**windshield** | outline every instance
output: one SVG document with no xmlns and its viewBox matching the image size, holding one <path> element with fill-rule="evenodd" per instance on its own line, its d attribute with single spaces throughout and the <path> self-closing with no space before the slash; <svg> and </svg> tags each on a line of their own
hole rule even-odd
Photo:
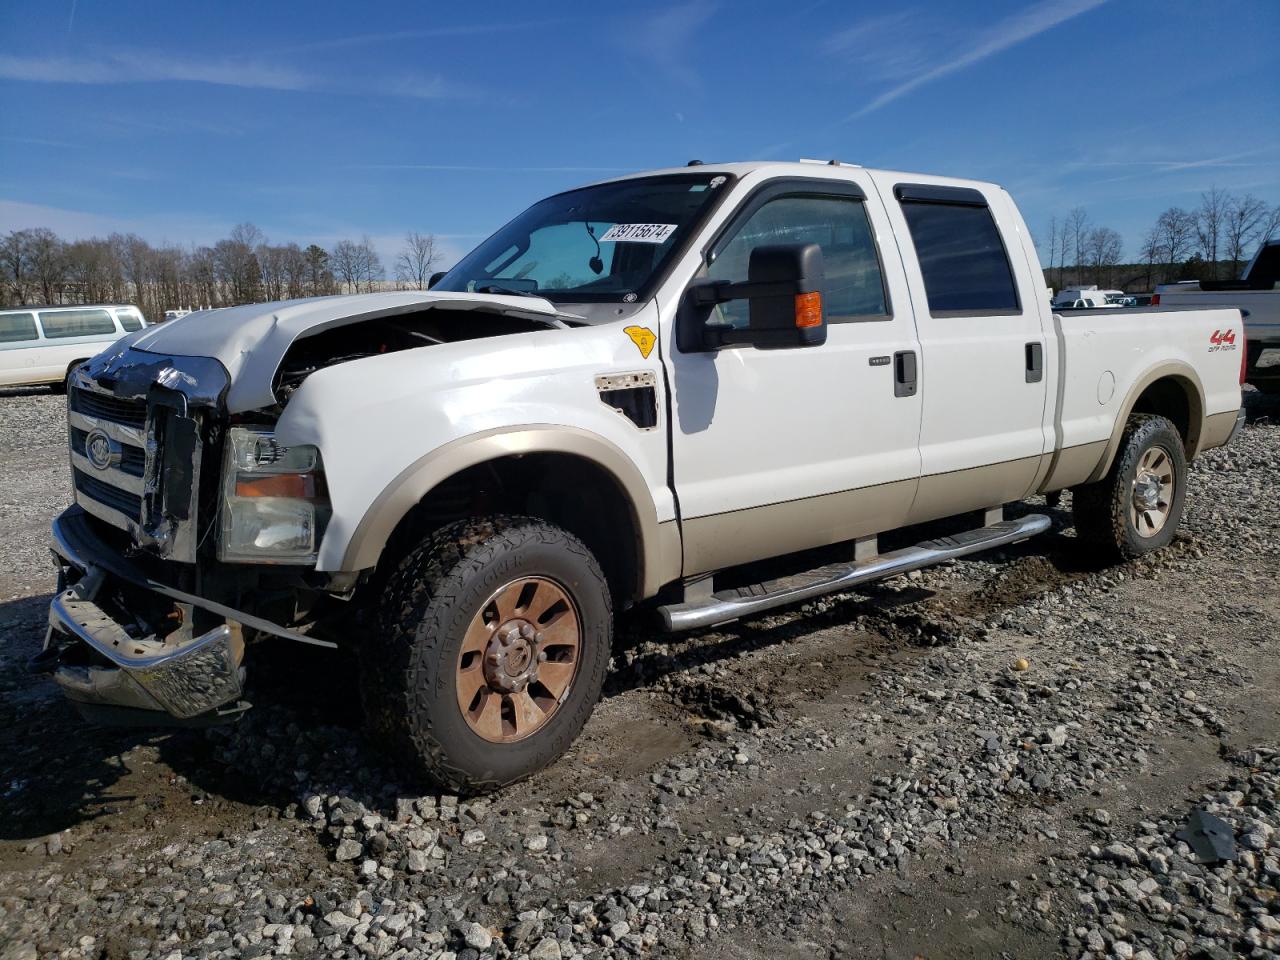
<svg viewBox="0 0 1280 960">
<path fill-rule="evenodd" d="M 443 291 L 533 294 L 567 302 L 635 301 L 649 296 L 674 252 L 701 223 L 728 177 L 709 173 L 644 178 L 603 184 L 552 196 L 532 206 L 471 252 L 432 288 Z"/>
</svg>

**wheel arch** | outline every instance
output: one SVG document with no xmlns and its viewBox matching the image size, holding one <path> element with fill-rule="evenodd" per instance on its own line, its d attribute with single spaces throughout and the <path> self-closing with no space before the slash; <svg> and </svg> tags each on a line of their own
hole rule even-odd
<svg viewBox="0 0 1280 960">
<path fill-rule="evenodd" d="M 585 542 L 596 554 L 621 600 L 635 601 L 654 594 L 662 584 L 679 576 L 679 539 L 676 522 L 659 523 L 653 499 L 638 467 L 612 442 L 586 430 L 563 426 L 528 426 L 515 428 L 501 428 L 454 441 L 428 453 L 403 470 L 370 505 L 345 547 L 341 568 L 350 571 L 376 568 L 385 548 L 435 504 L 434 498 L 482 473 L 509 481 L 534 470 L 544 477 L 582 482 L 592 495 L 578 511 L 551 508 L 530 511 L 546 519 L 559 522 Z M 572 522 L 576 513 L 584 517 L 582 524 Z M 610 529 L 620 523 L 625 529 Z"/>
<path fill-rule="evenodd" d="M 1198 375 L 1187 363 L 1170 361 L 1151 368 L 1138 378 L 1127 394 L 1116 419 L 1103 456 L 1087 482 L 1098 481 L 1107 474 L 1117 454 L 1126 424 L 1133 413 L 1150 413 L 1166 417 L 1172 422 L 1182 438 L 1187 461 L 1191 462 L 1200 450 L 1205 420 L 1204 390 Z"/>
</svg>

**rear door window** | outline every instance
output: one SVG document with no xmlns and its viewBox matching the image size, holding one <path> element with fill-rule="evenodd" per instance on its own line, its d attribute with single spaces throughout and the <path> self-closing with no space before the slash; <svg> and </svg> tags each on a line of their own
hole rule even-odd
<svg viewBox="0 0 1280 960">
<path fill-rule="evenodd" d="M 89 336 L 107 336 L 119 333 L 109 312 L 101 309 L 85 309 L 77 310 L 40 312 L 39 319 L 46 338 L 55 339 Z"/>
<path fill-rule="evenodd" d="M 129 310 L 116 310 L 117 317 L 123 330 L 127 332 L 133 332 L 141 329 L 143 325 L 142 320 L 137 311 L 131 309 Z"/>
<path fill-rule="evenodd" d="M 902 204 L 923 277 L 931 315 L 1008 315 L 1021 313 L 1009 258 L 989 208 L 984 205 L 904 200 Z"/>
<path fill-rule="evenodd" d="M 0 313 L 0 343 L 16 343 L 38 340 L 38 333 L 34 315 L 30 313 L 15 313 Z"/>
</svg>

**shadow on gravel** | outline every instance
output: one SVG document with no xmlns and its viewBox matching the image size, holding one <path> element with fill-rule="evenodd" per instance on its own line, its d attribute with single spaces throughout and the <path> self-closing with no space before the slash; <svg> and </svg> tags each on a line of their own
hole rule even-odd
<svg viewBox="0 0 1280 960">
<path fill-rule="evenodd" d="M 289 643 L 264 643 L 255 648 L 246 697 L 257 705 L 238 727 L 213 732 L 100 729 L 89 725 L 63 700 L 49 678 L 17 674 L 42 640 L 47 596 L 0 603 L 0 631 L 8 677 L 0 685 L 6 695 L 0 707 L 0 839 L 35 838 L 135 806 L 141 815 L 213 801 L 207 812 L 226 805 L 259 807 L 280 813 L 296 800 L 301 785 L 319 792 L 354 792 L 374 804 L 393 807 L 396 796 L 436 792 L 405 784 L 365 735 L 357 679 L 360 661 L 352 651 L 300 650 Z M 763 702 L 723 702 L 723 689 L 703 683 L 696 668 L 798 640 L 833 627 L 849 627 L 880 638 L 866 648 L 850 647 L 853 655 L 873 657 L 886 652 L 947 642 L 952 635 L 1056 585 L 1096 571 L 1064 530 L 1070 526 L 1069 511 L 1049 510 L 1055 528 L 1033 541 L 980 556 L 997 570 L 977 591 L 960 599 L 910 584 L 872 584 L 856 592 L 812 601 L 795 617 L 796 608 L 784 608 L 769 617 L 676 636 L 658 634 L 649 611 L 625 613 L 617 623 L 615 652 L 628 664 L 607 679 L 605 698 L 677 678 L 687 688 L 672 694 L 673 705 L 768 724 L 773 705 Z M 122 756 L 139 746 L 153 749 L 158 761 L 144 777 Z M 1010 517 L 1046 509 L 1040 503 L 1010 509 Z M 121 781 L 141 785 L 138 794 L 122 788 Z"/>
<path fill-rule="evenodd" d="M 6 387 L 0 388 L 0 400 L 10 397 L 45 396 L 60 393 L 61 387 L 56 388 L 49 386 L 32 386 L 30 387 Z"/>
<path fill-rule="evenodd" d="M 1280 394 L 1267 394 L 1255 389 L 1245 391 L 1242 399 L 1246 414 L 1246 422 L 1252 424 L 1263 422 L 1280 422 Z"/>
<path fill-rule="evenodd" d="M 28 674 L 25 662 L 42 648 L 49 599 L 47 595 L 0 602 L 0 840 L 28 839 L 52 833 L 113 811 L 113 805 L 133 798 L 118 795 L 114 787 L 127 770 L 119 756 L 147 738 L 136 731 L 106 731 L 89 728 L 66 701 L 48 676 Z"/>
</svg>

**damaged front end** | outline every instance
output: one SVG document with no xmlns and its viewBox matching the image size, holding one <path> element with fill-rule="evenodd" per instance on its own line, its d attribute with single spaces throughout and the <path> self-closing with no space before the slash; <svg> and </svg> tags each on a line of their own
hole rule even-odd
<svg viewBox="0 0 1280 960">
<path fill-rule="evenodd" d="M 169 357 L 127 349 L 105 353 L 79 368 L 71 378 L 68 393 L 68 419 L 74 499 L 85 511 L 129 534 L 135 544 L 169 560 L 192 564 L 196 561 L 201 500 L 201 464 L 205 448 L 216 448 L 220 427 L 217 408 L 229 385 L 228 374 L 216 360 L 194 357 Z"/>
<path fill-rule="evenodd" d="M 31 666 L 50 674 L 86 717 L 100 722 L 157 725 L 201 725 L 234 719 L 249 705 L 243 701 L 245 634 L 275 634 L 312 643 L 320 642 L 238 608 L 234 601 L 252 594 L 243 572 L 214 563 L 222 443 L 227 431 L 222 405 L 230 380 L 220 362 L 209 358 L 164 356 L 126 347 L 111 350 L 78 369 L 69 384 L 68 429 L 75 505 L 54 520 L 52 551 L 59 573 L 59 591 L 51 602 L 46 647 Z"/>
</svg>

